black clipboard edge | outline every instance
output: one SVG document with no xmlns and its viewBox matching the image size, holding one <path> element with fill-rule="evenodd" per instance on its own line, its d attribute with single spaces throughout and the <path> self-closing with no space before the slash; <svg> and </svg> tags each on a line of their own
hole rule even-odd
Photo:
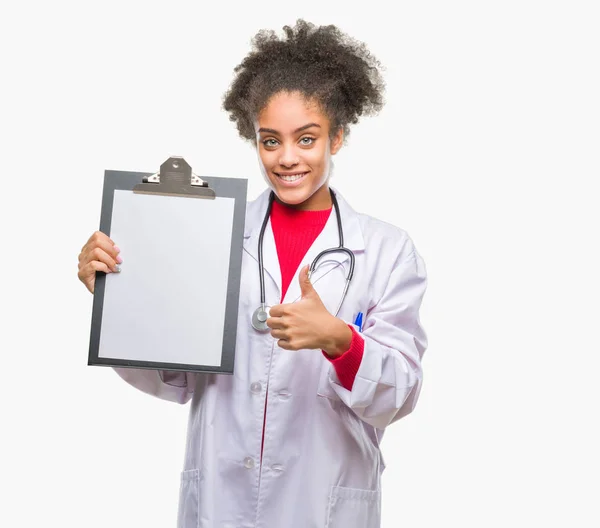
<svg viewBox="0 0 600 528">
<path fill-rule="evenodd" d="M 235 361 L 235 353 L 237 334 L 237 324 L 239 308 L 239 296 L 234 293 L 240 291 L 243 245 L 235 246 L 235 239 L 243 239 L 247 201 L 247 190 L 248 180 L 244 178 L 231 178 L 202 176 L 216 195 L 235 199 L 232 236 L 231 241 L 228 286 L 221 367 L 212 366 L 114 359 L 98 356 L 100 341 L 106 274 L 102 272 L 96 272 L 96 279 L 93 303 L 88 366 L 107 366 L 208 373 L 233 374 Z M 133 191 L 135 185 L 154 173 L 126 171 L 105 170 L 100 226 L 99 230 L 110 237 L 114 192 L 118 190 Z"/>
</svg>

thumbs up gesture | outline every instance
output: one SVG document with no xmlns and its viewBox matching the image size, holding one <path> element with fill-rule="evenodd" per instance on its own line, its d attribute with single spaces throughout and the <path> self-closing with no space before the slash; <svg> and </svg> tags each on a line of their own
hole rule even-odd
<svg viewBox="0 0 600 528">
<path fill-rule="evenodd" d="M 273 306 L 270 310 L 270 316 L 265 323 L 271 330 L 271 335 L 278 340 L 278 346 L 287 350 L 320 349 L 326 352 L 330 357 L 337 357 L 349 348 L 352 337 L 352 333 L 346 323 L 329 313 L 312 285 L 308 276 L 309 266 L 304 266 L 299 273 L 299 278 L 301 293 L 301 298 L 298 302 Z"/>
</svg>

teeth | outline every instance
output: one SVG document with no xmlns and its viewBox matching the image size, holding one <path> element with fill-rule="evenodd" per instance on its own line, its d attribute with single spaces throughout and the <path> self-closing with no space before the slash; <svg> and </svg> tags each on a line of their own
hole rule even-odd
<svg viewBox="0 0 600 528">
<path fill-rule="evenodd" d="M 278 175 L 279 177 L 285 181 L 290 182 L 292 182 L 302 178 L 305 173 L 301 173 L 303 174 L 293 175 L 288 176 L 286 175 Z"/>
</svg>

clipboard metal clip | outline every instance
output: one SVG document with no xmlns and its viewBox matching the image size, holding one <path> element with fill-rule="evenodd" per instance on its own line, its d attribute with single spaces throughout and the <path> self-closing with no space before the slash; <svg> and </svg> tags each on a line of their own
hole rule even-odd
<svg viewBox="0 0 600 528">
<path fill-rule="evenodd" d="M 191 166 L 187 163 L 183 157 L 173 156 L 166 160 L 161 166 L 159 172 L 143 178 L 142 183 L 138 184 L 134 187 L 133 192 L 137 194 L 155 194 L 171 196 L 195 197 L 202 198 L 214 199 L 216 195 L 213 189 L 209 187 L 208 183 L 192 172 Z"/>
</svg>

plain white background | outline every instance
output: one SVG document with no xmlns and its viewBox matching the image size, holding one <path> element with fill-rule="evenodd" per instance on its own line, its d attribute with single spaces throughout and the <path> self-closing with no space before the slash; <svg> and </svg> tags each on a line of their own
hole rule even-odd
<svg viewBox="0 0 600 528">
<path fill-rule="evenodd" d="M 277 29 L 301 16 L 318 24 L 334 24 L 367 44 L 386 67 L 388 104 L 379 116 L 361 121 L 336 159 L 334 183 L 356 209 L 406 228 L 427 264 L 429 287 L 421 314 L 431 342 L 424 358 L 425 382 L 415 413 L 389 428 L 384 439 L 383 527 L 462 527 L 599 526 L 598 340 L 598 198 L 600 118 L 598 3 L 590 1 L 517 1 L 327 2 L 58 2 L 3 2 L 0 11 L 1 95 L 0 262 L 1 442 L 2 526 L 174 527 L 188 408 L 143 395 L 121 381 L 110 369 L 86 366 L 92 299 L 77 278 L 77 253 L 98 225 L 104 169 L 154 171 L 168 155 L 183 155 L 199 174 L 248 178 L 250 199 L 265 187 L 252 148 L 240 140 L 220 105 L 236 66 L 248 51 L 251 37 L 261 28 Z"/>
</svg>

